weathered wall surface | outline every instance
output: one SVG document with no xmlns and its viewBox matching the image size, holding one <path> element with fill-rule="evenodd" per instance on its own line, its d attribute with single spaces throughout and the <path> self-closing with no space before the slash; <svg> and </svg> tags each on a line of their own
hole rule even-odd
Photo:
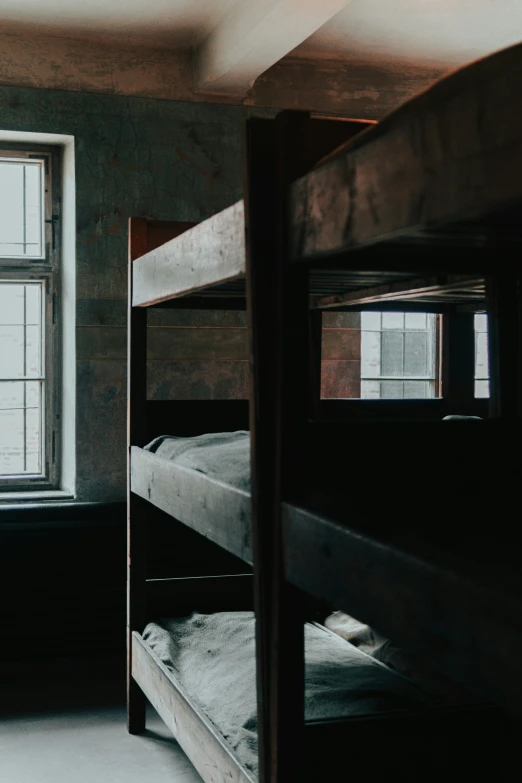
<svg viewBox="0 0 522 783">
<path fill-rule="evenodd" d="M 4 87 L 0 89 L 0 128 L 10 130 L 73 134 L 76 141 L 77 219 L 77 481 L 78 500 L 123 500 L 125 492 L 127 228 L 128 216 L 139 215 L 154 219 L 199 221 L 224 208 L 240 197 L 241 131 L 247 108 Z M 190 313 L 166 313 L 163 321 L 154 313 L 150 383 L 150 395 L 159 398 L 200 396 L 204 398 L 246 394 L 246 361 L 235 361 L 242 356 L 244 337 L 234 314 L 224 320 L 193 321 Z M 211 355 L 208 335 L 211 330 L 195 330 L 197 326 L 221 326 Z"/>
<path fill-rule="evenodd" d="M 182 101 L 228 102 L 280 109 L 299 109 L 372 119 L 379 119 L 444 73 L 444 67 L 412 62 L 390 62 L 354 61 L 310 60 L 294 57 L 286 57 L 263 74 L 244 98 L 225 98 L 195 91 L 190 53 L 158 47 L 127 45 L 120 43 L 71 38 L 49 33 L 42 34 L 5 26 L 0 33 L 0 84 L 41 88 L 157 98 Z"/>
<path fill-rule="evenodd" d="M 332 313 L 324 312 L 323 320 L 321 398 L 360 398 L 361 386 L 361 337 L 360 324 L 361 318 L 359 313 Z"/>
</svg>

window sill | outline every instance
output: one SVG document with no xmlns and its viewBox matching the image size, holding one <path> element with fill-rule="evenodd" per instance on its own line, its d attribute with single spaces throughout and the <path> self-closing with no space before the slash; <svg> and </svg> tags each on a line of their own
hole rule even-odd
<svg viewBox="0 0 522 783">
<path fill-rule="evenodd" d="M 31 499 L 25 502 L 0 502 L 0 533 L 12 530 L 18 531 L 23 529 L 30 530 L 84 525 L 89 526 L 115 526 L 124 528 L 126 523 L 126 503 L 122 501 L 90 502 L 80 501 L 74 501 L 71 496 L 64 492 L 56 498 L 56 490 L 53 497 L 47 500 Z"/>
<path fill-rule="evenodd" d="M 74 500 L 74 496 L 69 492 L 62 490 L 35 490 L 31 491 L 22 491 L 6 492 L 0 493 L 0 508 L 10 505 L 27 504 L 39 504 L 47 502 L 65 502 Z"/>
</svg>

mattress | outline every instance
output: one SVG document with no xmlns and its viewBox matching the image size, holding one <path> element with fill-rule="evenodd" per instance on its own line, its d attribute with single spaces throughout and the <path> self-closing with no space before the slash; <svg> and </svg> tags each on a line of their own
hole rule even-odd
<svg viewBox="0 0 522 783">
<path fill-rule="evenodd" d="M 158 437 L 144 448 L 148 451 L 154 453 L 160 458 L 174 462 L 178 465 L 198 472 L 243 491 L 250 492 L 250 437 L 248 431 L 237 431 L 222 433 L 211 433 L 193 437 L 184 438 L 166 435 Z"/>
<path fill-rule="evenodd" d="M 257 731 L 255 669 L 255 620 L 252 612 L 227 612 L 205 615 L 196 613 L 186 618 L 166 619 L 147 625 L 142 638 L 173 674 L 177 682 L 209 719 L 235 752 L 243 766 L 257 775 Z M 410 679 L 394 671 L 320 625 L 305 624 L 306 661 L 305 674 L 306 720 L 310 721 L 337 717 L 362 716 L 394 710 L 423 708 L 433 704 L 433 699 Z"/>
</svg>

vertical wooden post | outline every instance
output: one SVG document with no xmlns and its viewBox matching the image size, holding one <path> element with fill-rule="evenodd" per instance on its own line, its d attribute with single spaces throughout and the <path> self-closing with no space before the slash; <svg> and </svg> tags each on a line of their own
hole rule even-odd
<svg viewBox="0 0 522 783">
<path fill-rule="evenodd" d="M 309 409 L 310 415 L 314 418 L 318 418 L 320 413 L 321 388 L 322 378 L 322 348 L 323 326 L 323 314 L 321 310 L 310 310 L 309 318 L 310 338 L 309 403 Z"/>
<path fill-rule="evenodd" d="M 442 395 L 452 407 L 452 412 L 456 414 L 465 414 L 472 409 L 474 397 L 475 345 L 474 322 L 474 314 L 451 312 L 443 316 L 442 337 Z"/>
<path fill-rule="evenodd" d="M 520 418 L 522 405 L 521 396 L 521 310 L 520 273 L 505 271 L 498 275 L 487 277 L 488 320 L 488 339 L 490 374 L 490 416 L 506 419 Z"/>
<path fill-rule="evenodd" d="M 147 252 L 147 220 L 131 218 L 129 222 L 129 269 L 128 292 L 128 351 L 127 360 L 128 366 L 127 469 L 127 611 L 127 726 L 130 734 L 142 733 L 145 729 L 145 717 L 146 703 L 145 696 L 132 676 L 132 631 L 143 631 L 145 602 L 146 556 L 145 501 L 130 491 L 130 449 L 132 445 L 144 446 L 146 435 L 147 340 L 147 308 L 132 308 L 132 264 L 134 260 Z"/>
<path fill-rule="evenodd" d="M 305 170 L 304 160 L 307 150 L 308 116 L 282 114 L 275 120 L 250 119 L 246 125 L 245 208 L 247 245 L 247 287 L 251 366 L 250 416 L 251 420 L 254 583 L 254 599 L 256 614 L 256 644 L 260 783 L 279 783 L 303 780 L 304 698 L 304 612 L 301 594 L 285 582 L 281 518 L 282 502 L 289 499 L 296 484 L 302 477 L 303 448 L 309 401 L 309 350 L 308 269 L 289 264 L 287 198 L 288 184 Z"/>
</svg>

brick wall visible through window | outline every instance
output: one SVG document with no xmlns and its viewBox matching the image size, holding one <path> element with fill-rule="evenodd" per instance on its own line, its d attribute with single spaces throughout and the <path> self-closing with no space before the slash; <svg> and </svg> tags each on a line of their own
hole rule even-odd
<svg viewBox="0 0 522 783">
<path fill-rule="evenodd" d="M 0 150 L 0 490 L 18 490 L 57 487 L 59 478 L 58 452 L 59 430 L 59 374 L 57 303 L 59 295 L 59 162 L 57 153 L 47 149 L 13 147 Z"/>
</svg>

